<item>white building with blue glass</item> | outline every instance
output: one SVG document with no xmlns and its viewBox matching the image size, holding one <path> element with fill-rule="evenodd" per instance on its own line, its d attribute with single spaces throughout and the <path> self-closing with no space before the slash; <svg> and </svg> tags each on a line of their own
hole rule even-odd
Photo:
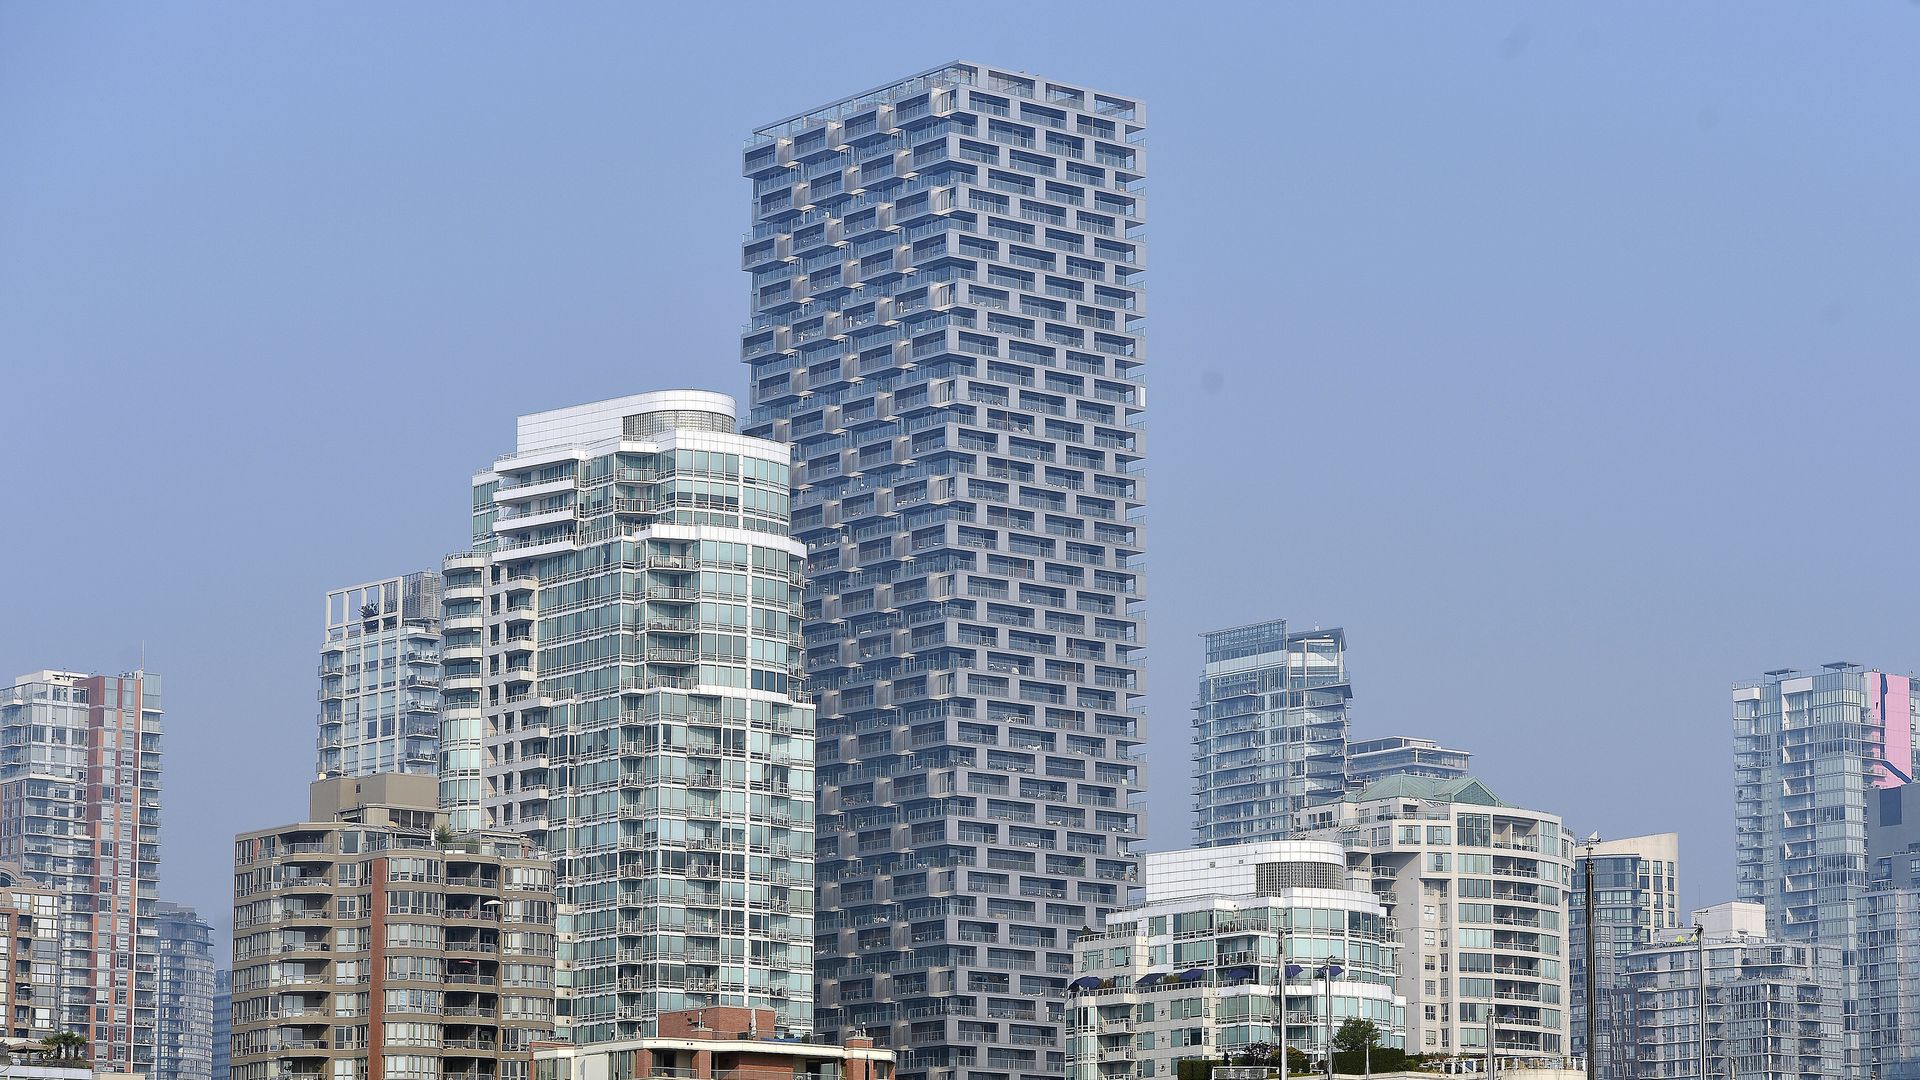
<svg viewBox="0 0 1920 1080">
<path fill-rule="evenodd" d="M 456 821 L 525 832 L 554 858 L 560 901 L 573 909 L 572 1040 L 589 1043 L 652 1036 L 659 1013 L 723 1005 L 774 1010 L 782 1031 L 804 1035 L 813 1021 L 814 712 L 800 684 L 801 546 L 789 536 L 790 454 L 785 445 L 736 433 L 733 399 L 697 390 L 630 396 L 520 417 L 515 448 L 474 478 L 473 550 L 448 557 L 445 607 L 447 705 L 442 800 Z"/>
</svg>

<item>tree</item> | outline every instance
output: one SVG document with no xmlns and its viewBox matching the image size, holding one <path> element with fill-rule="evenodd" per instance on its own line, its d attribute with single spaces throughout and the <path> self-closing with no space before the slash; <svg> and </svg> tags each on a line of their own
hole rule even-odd
<svg viewBox="0 0 1920 1080">
<path fill-rule="evenodd" d="M 1335 1052 L 1360 1052 L 1370 1047 L 1379 1047 L 1381 1035 L 1377 1025 L 1370 1021 L 1358 1018 L 1351 1018 L 1344 1021 L 1333 1037 L 1332 1043 Z"/>
<path fill-rule="evenodd" d="M 47 1056 L 59 1060 L 80 1060 L 87 1045 L 87 1040 L 79 1034 L 71 1031 L 60 1031 L 41 1039 L 42 1052 Z"/>
</svg>

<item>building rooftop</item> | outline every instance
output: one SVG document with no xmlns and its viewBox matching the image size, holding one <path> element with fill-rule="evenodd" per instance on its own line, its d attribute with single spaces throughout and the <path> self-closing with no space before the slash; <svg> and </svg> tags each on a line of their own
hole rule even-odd
<svg viewBox="0 0 1920 1080">
<path fill-rule="evenodd" d="M 1345 797 L 1349 802 L 1364 802 L 1394 798 L 1414 799 L 1432 802 L 1459 803 L 1503 807 L 1508 805 L 1476 778 L 1442 779 L 1404 774 L 1398 774 L 1383 778 Z"/>
</svg>

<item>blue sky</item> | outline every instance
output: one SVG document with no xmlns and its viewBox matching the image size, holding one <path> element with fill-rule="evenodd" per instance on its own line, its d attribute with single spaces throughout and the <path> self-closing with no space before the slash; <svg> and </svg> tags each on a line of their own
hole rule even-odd
<svg viewBox="0 0 1920 1080">
<path fill-rule="evenodd" d="M 956 57 L 1035 70 L 1149 102 L 1151 844 L 1171 848 L 1188 837 L 1187 725 L 1203 629 L 1276 616 L 1349 630 L 1356 735 L 1423 733 L 1476 752 L 1478 773 L 1508 800 L 1560 811 L 1579 832 L 1682 831 L 1684 903 L 1732 895 L 1729 684 L 1771 668 L 1847 659 L 1906 673 L 1914 667 L 1915 400 L 1920 397 L 1919 4 L 1268 5 L 990 4 L 837 9 L 819 5 L 109 5 L 0 3 L 0 446 L 8 503 L 0 548 L 0 668 L 127 669 L 141 654 L 168 679 L 165 893 L 226 923 L 231 834 L 299 817 L 312 760 L 316 652 L 324 590 L 436 562 L 463 543 L 468 474 L 508 447 L 516 413 L 684 384 L 744 393 L 737 337 L 747 300 L 737 252 L 748 209 L 737 153 L 752 126 Z"/>
</svg>

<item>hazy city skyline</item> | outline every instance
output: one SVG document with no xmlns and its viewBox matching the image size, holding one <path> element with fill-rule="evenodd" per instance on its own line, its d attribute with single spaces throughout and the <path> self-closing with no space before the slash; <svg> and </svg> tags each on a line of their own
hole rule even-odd
<svg viewBox="0 0 1920 1080">
<path fill-rule="evenodd" d="M 751 186 L 737 175 L 742 131 L 962 56 L 1138 96 L 1153 108 L 1150 525 L 1148 851 L 1188 843 L 1190 722 L 1204 630 L 1274 618 L 1347 630 L 1355 733 L 1415 735 L 1474 750 L 1473 772 L 1514 803 L 1558 813 L 1578 836 L 1681 832 L 1685 910 L 1734 898 L 1730 683 L 1843 659 L 1898 673 L 1917 666 L 1903 541 L 1920 519 L 1897 479 L 1917 447 L 1894 410 L 1913 391 L 1920 219 L 1896 212 L 1920 180 L 1920 138 L 1902 116 L 1920 81 L 1908 60 L 1920 8 L 1348 9 L 1224 7 L 1215 21 L 1139 6 L 1049 8 L 967 25 L 840 22 L 765 10 L 745 37 L 724 10 L 605 8 L 572 24 L 505 8 L 404 10 L 353 22 L 316 9 L 12 7 L 0 15 L 0 270 L 0 358 L 11 403 L 0 452 L 12 464 L 0 673 L 149 668 L 166 676 L 168 740 L 161 896 L 197 908 L 226 940 L 233 834 L 299 818 L 313 759 L 315 665 L 326 590 L 426 565 L 467 543 L 469 470 L 497 452 L 519 414 L 680 386 L 748 397 L 738 338 L 747 280 L 736 255 Z"/>
</svg>

